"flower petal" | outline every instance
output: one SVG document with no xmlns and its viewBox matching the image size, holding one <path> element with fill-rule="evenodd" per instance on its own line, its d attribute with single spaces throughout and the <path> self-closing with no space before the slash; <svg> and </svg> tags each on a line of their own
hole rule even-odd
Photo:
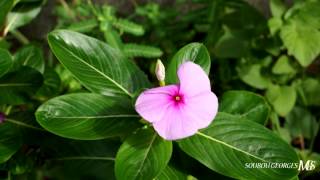
<svg viewBox="0 0 320 180">
<path fill-rule="evenodd" d="M 173 103 L 172 98 L 172 96 L 178 92 L 179 88 L 177 85 L 171 85 L 167 86 L 155 88 L 150 89 L 145 91 L 140 94 L 136 101 L 135 106 L 136 111 L 147 121 L 150 122 L 155 122 L 160 121 L 165 114 L 168 109 L 169 105 Z"/>
<path fill-rule="evenodd" d="M 211 92 L 202 93 L 192 97 L 188 98 L 185 103 L 184 112 L 185 113 L 192 118 L 197 129 L 201 129 L 206 127 L 210 125 L 216 115 L 218 111 L 218 101 L 217 97 L 214 93 L 210 91 Z"/>
<path fill-rule="evenodd" d="M 187 96 L 193 96 L 199 94 L 203 92 L 207 92 L 211 91 L 210 81 L 207 75 L 203 69 L 198 65 L 194 63 L 189 61 L 182 64 L 179 68 L 177 74 L 180 81 L 180 92 Z"/>
<path fill-rule="evenodd" d="M 196 124 L 194 124 L 194 119 L 193 121 L 192 116 L 188 116 L 183 109 L 183 106 L 175 106 L 173 103 L 168 109 L 168 110 L 164 116 L 163 116 L 162 120 L 157 122 L 153 123 L 154 128 L 161 137 L 167 140 L 175 140 L 185 138 L 194 135 L 197 131 L 198 130 Z"/>
</svg>

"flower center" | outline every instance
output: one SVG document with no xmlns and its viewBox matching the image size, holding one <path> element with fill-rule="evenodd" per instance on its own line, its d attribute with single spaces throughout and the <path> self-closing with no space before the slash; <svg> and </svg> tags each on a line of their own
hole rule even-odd
<svg viewBox="0 0 320 180">
<path fill-rule="evenodd" d="M 182 101 L 181 100 L 181 96 L 177 95 L 174 97 L 174 98 L 176 102 Z"/>
</svg>

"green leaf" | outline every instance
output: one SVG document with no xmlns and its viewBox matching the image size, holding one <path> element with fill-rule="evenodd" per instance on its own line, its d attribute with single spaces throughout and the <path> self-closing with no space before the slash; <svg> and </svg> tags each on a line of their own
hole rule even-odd
<svg viewBox="0 0 320 180">
<path fill-rule="evenodd" d="M 114 22 L 113 21 L 113 26 L 117 28 L 121 31 L 132 34 L 138 36 L 140 36 L 144 34 L 144 30 L 142 26 L 131 21 L 129 21 L 125 19 L 119 19 Z"/>
<path fill-rule="evenodd" d="M 7 50 L 1 49 L 0 50 L 0 77 L 1 77 L 9 71 L 13 63 L 12 58 L 10 54 Z"/>
<path fill-rule="evenodd" d="M 282 0 L 271 0 L 269 1 L 271 13 L 273 17 L 281 17 L 285 12 L 287 8 L 285 4 Z"/>
<path fill-rule="evenodd" d="M 190 43 L 182 48 L 175 54 L 171 60 L 167 69 L 166 76 L 166 81 L 169 85 L 170 84 L 178 83 L 177 71 L 180 65 L 187 61 L 191 61 L 201 66 L 206 73 L 209 74 L 211 63 L 210 56 L 206 48 L 203 44 L 199 43 Z"/>
<path fill-rule="evenodd" d="M 123 44 L 119 34 L 117 31 L 110 29 L 108 29 L 108 30 L 104 32 L 104 37 L 107 43 L 112 47 L 119 50 L 122 50 L 123 46 Z"/>
<path fill-rule="evenodd" d="M 231 115 L 223 113 L 219 113 L 212 124 L 207 128 L 202 130 L 197 134 L 189 138 L 179 141 L 180 148 L 188 154 L 209 168 L 217 172 L 230 177 L 238 179 L 289 179 L 298 174 L 297 169 L 273 168 L 249 168 L 247 167 L 249 163 L 267 163 L 282 162 L 293 163 L 298 162 L 298 158 L 294 150 L 285 142 L 272 132 L 261 125 L 251 121 L 244 120 L 240 120 Z"/>
<path fill-rule="evenodd" d="M 319 55 L 320 51 L 320 31 L 317 29 L 307 25 L 307 24 L 302 21 L 295 19 L 290 19 L 281 29 L 280 36 L 285 46 L 288 50 L 288 54 L 294 56 L 303 67 L 305 67 L 312 63 L 313 60 Z"/>
<path fill-rule="evenodd" d="M 52 179 L 81 179 L 85 178 L 99 180 L 111 179 L 115 179 L 114 174 L 114 162 L 115 156 L 120 144 L 116 141 L 112 140 L 84 141 L 66 140 L 62 138 L 55 138 L 47 138 L 44 140 L 46 144 L 43 146 L 46 152 L 50 155 L 50 159 L 47 160 L 54 168 L 47 167 L 49 168 L 45 169 L 49 172 L 46 176 Z"/>
<path fill-rule="evenodd" d="M 70 25 L 67 29 L 73 31 L 81 32 L 84 33 L 91 32 L 92 30 L 98 26 L 98 21 L 95 19 L 86 19 L 88 20 L 84 20 L 79 22 L 75 22 Z"/>
<path fill-rule="evenodd" d="M 173 166 L 169 165 L 154 179 L 157 180 L 187 180 L 187 178 L 188 176 L 175 168 Z"/>
<path fill-rule="evenodd" d="M 33 96 L 34 94 L 37 90 L 42 84 L 43 80 L 42 75 L 37 71 L 31 68 L 27 67 L 23 67 L 18 70 L 18 71 L 7 73 L 7 74 L 0 78 L 0 104 L 9 104 L 13 105 L 25 103 L 27 96 Z"/>
<path fill-rule="evenodd" d="M 27 45 L 17 51 L 14 57 L 14 64 L 13 69 L 16 70 L 21 66 L 28 66 L 33 68 L 37 70 L 43 74 L 45 69 L 44 59 L 42 49 L 34 45 Z"/>
<path fill-rule="evenodd" d="M 46 69 L 44 73 L 44 82 L 42 86 L 40 88 L 36 94 L 37 97 L 42 97 L 42 98 L 46 97 L 50 97 L 58 94 L 60 89 L 61 81 L 59 75 L 52 69 Z"/>
<path fill-rule="evenodd" d="M 164 53 L 159 48 L 151 46 L 142 45 L 130 43 L 128 43 L 124 45 L 123 50 L 124 54 L 129 57 L 140 57 L 151 58 L 155 58 L 159 57 Z"/>
<path fill-rule="evenodd" d="M 164 140 L 156 134 L 153 130 L 147 129 L 142 129 L 125 140 L 125 142 L 121 146 L 117 154 L 115 164 L 115 173 L 118 180 L 123 180 L 130 179 L 134 180 L 139 179 L 152 179 L 156 177 L 165 168 L 169 161 L 171 156 L 172 150 L 172 142 Z"/>
<path fill-rule="evenodd" d="M 145 75 L 135 64 L 124 57 L 119 51 L 112 48 L 106 44 L 98 40 L 79 33 L 63 30 L 56 30 L 58 31 L 51 32 L 48 37 L 49 44 L 52 50 L 62 64 L 88 89 L 93 92 L 108 95 L 116 94 L 132 96 L 132 93 L 139 89 L 147 87 L 150 85 Z"/>
<path fill-rule="evenodd" d="M 273 17 L 268 20 L 268 25 L 271 35 L 273 35 L 274 36 L 279 30 L 280 32 L 281 26 L 282 28 L 283 23 L 282 19 L 277 17 Z"/>
<path fill-rule="evenodd" d="M 289 58 L 287 56 L 283 55 L 276 61 L 276 62 L 272 68 L 272 73 L 277 74 L 292 74 L 296 72 L 296 71 L 292 66 L 290 63 Z"/>
<path fill-rule="evenodd" d="M 285 126 L 289 131 L 292 137 L 296 138 L 301 136 L 305 138 L 310 139 L 314 138 L 317 134 L 318 133 L 319 125 L 317 122 L 315 117 L 306 109 L 299 107 L 295 107 L 286 117 Z"/>
<path fill-rule="evenodd" d="M 267 88 L 266 97 L 267 99 L 271 104 L 276 112 L 281 116 L 285 116 L 291 111 L 295 104 L 297 95 L 296 96 L 296 91 L 294 87 L 292 86 L 284 86 L 274 85 L 270 85 L 268 89 Z"/>
<path fill-rule="evenodd" d="M 57 135 L 68 138 L 84 140 L 104 139 L 105 138 L 113 137 L 125 134 L 136 128 L 139 117 L 131 106 L 131 101 L 126 97 L 115 96 L 113 95 L 107 96 L 90 93 L 75 93 L 54 98 L 41 105 L 36 112 L 36 118 L 40 125 L 47 130 Z"/>
<path fill-rule="evenodd" d="M 36 5 L 28 5 L 26 2 L 25 4 L 17 5 L 8 15 L 7 20 L 7 24 L 4 30 L 4 32 L 5 34 L 10 31 L 14 30 L 29 23 L 30 22 L 40 13 L 41 7 L 41 3 L 36 3 Z"/>
<path fill-rule="evenodd" d="M 242 66 L 237 69 L 241 80 L 247 84 L 255 88 L 260 89 L 266 89 L 269 85 L 271 83 L 269 79 L 261 74 L 262 65 L 260 64 L 252 64 L 254 65 L 246 66 Z"/>
<path fill-rule="evenodd" d="M 0 164 L 6 162 L 19 148 L 21 144 L 21 141 L 19 131 L 15 126 L 9 123 L 5 122 L 4 123 L 0 123 L 0 135 L 1 133 L 0 140 Z"/>
<path fill-rule="evenodd" d="M 221 99 L 220 100 L 219 108 L 219 112 L 224 112 L 232 114 L 238 116 L 241 118 L 253 121 L 261 124 L 264 125 L 269 116 L 270 110 L 269 106 L 268 105 L 263 97 L 253 93 L 246 91 L 229 91 L 225 93 L 224 93 Z"/>
<path fill-rule="evenodd" d="M 301 96 L 303 100 L 306 105 L 320 106 L 320 95 L 319 97 L 320 82 L 318 79 L 312 78 L 304 78 L 298 86 L 299 93 Z"/>
<path fill-rule="evenodd" d="M 7 15 L 11 9 L 13 5 L 14 1 L 15 0 L 6 0 L 4 1 L 0 1 L 0 10 L 1 8 L 0 15 L 0 27 L 1 29 L 6 20 Z"/>
</svg>

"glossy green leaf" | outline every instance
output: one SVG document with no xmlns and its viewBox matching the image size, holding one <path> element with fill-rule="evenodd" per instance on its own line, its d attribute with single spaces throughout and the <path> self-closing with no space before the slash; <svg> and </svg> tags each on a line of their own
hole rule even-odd
<svg viewBox="0 0 320 180">
<path fill-rule="evenodd" d="M 112 48 L 108 45 L 96 39 L 75 32 L 63 30 L 56 30 L 58 31 L 51 32 L 48 37 L 50 47 L 58 59 L 81 83 L 92 92 L 109 95 L 118 94 L 132 96 L 133 91 L 150 86 L 147 78 L 144 74 L 135 64 L 124 57 L 119 51 Z"/>
<path fill-rule="evenodd" d="M 164 140 L 156 134 L 153 130 L 147 129 L 142 129 L 137 132 L 129 137 L 125 141 L 121 146 L 118 152 L 116 157 L 115 168 L 115 173 L 118 180 L 125 180 L 130 179 L 134 180 L 139 179 L 143 180 L 146 179 L 152 179 L 156 177 L 165 168 L 169 161 L 171 156 L 172 150 L 172 142 Z"/>
<path fill-rule="evenodd" d="M 240 117 L 241 118 L 257 122 L 264 125 L 269 116 L 270 110 L 270 109 L 267 103 L 263 97 L 253 93 L 246 91 L 229 91 L 225 93 L 224 93 L 222 97 L 220 100 L 219 108 L 219 112 L 224 112 L 232 114 Z"/>
<path fill-rule="evenodd" d="M 60 90 L 61 81 L 59 75 L 52 69 L 46 69 L 43 76 L 44 76 L 44 80 L 43 84 L 38 91 L 36 95 L 38 96 L 36 97 L 50 97 L 58 94 Z"/>
<path fill-rule="evenodd" d="M 182 172 L 178 170 L 172 166 L 168 165 L 155 179 L 156 180 L 187 180 L 188 178 L 188 176 Z"/>
<path fill-rule="evenodd" d="M 298 158 L 294 150 L 285 142 L 272 132 L 261 125 L 251 121 L 243 120 L 239 120 L 239 117 L 224 113 L 219 113 L 211 125 L 207 128 L 202 130 L 197 134 L 189 138 L 179 141 L 180 148 L 192 157 L 211 169 L 226 176 L 238 179 L 290 179 L 298 174 L 298 169 L 272 168 L 248 168 L 248 163 L 264 163 L 285 162 L 289 163 L 298 162 Z"/>
<path fill-rule="evenodd" d="M 297 95 L 295 88 L 292 86 L 284 86 L 274 85 L 270 85 L 267 90 L 266 95 L 267 100 L 270 102 L 276 112 L 281 116 L 285 116 L 291 111 L 294 106 L 296 101 Z"/>
<path fill-rule="evenodd" d="M 0 135 L 1 133 L 0 140 L 0 164 L 7 161 L 19 148 L 21 144 L 21 140 L 20 136 L 19 131 L 15 126 L 7 122 L 3 122 L 5 123 L 0 123 Z"/>
<path fill-rule="evenodd" d="M 191 61 L 201 66 L 206 73 L 209 74 L 211 63 L 210 56 L 206 48 L 203 44 L 199 43 L 190 43 L 179 50 L 173 57 L 170 62 L 168 68 L 167 66 L 166 78 L 166 82 L 170 84 L 176 83 L 178 82 L 177 71 L 180 65 L 185 62 L 187 61 Z"/>
<path fill-rule="evenodd" d="M 115 96 L 113 95 L 107 96 L 90 93 L 75 93 L 54 98 L 48 101 L 39 107 L 36 113 L 37 120 L 42 127 L 51 132 L 57 135 L 64 137 L 76 139 L 87 140 L 100 139 L 118 136 L 125 134 L 136 128 L 139 117 L 131 106 L 131 101 L 126 97 Z"/>
<path fill-rule="evenodd" d="M 10 54 L 7 50 L 1 49 L 0 50 L 0 77 L 2 76 L 9 71 L 13 63 L 12 58 Z"/>
<path fill-rule="evenodd" d="M 164 53 L 159 48 L 151 46 L 142 45 L 130 43 L 128 43 L 123 46 L 123 51 L 126 56 L 131 57 L 140 57 L 151 58 L 155 58 L 159 57 Z"/>
<path fill-rule="evenodd" d="M 18 69 L 21 66 L 28 66 L 33 68 L 37 70 L 42 73 L 44 73 L 45 67 L 43 53 L 41 48 L 34 45 L 27 45 L 17 51 L 14 57 L 14 64 L 13 68 L 14 70 Z"/>
<path fill-rule="evenodd" d="M 43 79 L 42 75 L 37 71 L 29 67 L 22 67 L 17 71 L 8 73 L 2 77 L 0 79 L 0 104 L 9 104 L 13 105 L 20 104 L 24 103 L 27 97 L 35 95 L 35 93 L 40 86 L 42 85 Z"/>
<path fill-rule="evenodd" d="M 7 15 L 12 7 L 14 2 L 14 0 L 2 0 L 4 1 L 0 1 L 0 10 L 1 8 L 0 15 L 0 29 L 3 26 L 6 20 Z"/>
<path fill-rule="evenodd" d="M 310 113 L 307 109 L 299 107 L 296 107 L 286 116 L 285 121 L 285 127 L 290 133 L 293 138 L 303 137 L 308 139 L 312 139 L 316 136 L 318 132 L 319 126 L 318 122 L 316 120 L 315 116 Z"/>
</svg>

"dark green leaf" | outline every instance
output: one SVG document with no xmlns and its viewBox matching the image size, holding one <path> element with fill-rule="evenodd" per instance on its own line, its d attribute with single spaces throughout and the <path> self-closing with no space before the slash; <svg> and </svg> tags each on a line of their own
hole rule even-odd
<svg viewBox="0 0 320 180">
<path fill-rule="evenodd" d="M 273 168 L 247 168 L 248 163 L 261 163 L 284 162 L 291 163 L 298 162 L 298 158 L 294 150 L 284 141 L 263 126 L 251 121 L 244 120 L 240 120 L 232 115 L 220 113 L 209 127 L 201 131 L 197 134 L 189 138 L 179 141 L 180 148 L 188 154 L 209 168 L 224 175 L 238 179 L 289 179 L 298 174 L 297 169 Z"/>
<path fill-rule="evenodd" d="M 13 5 L 14 1 L 15 0 L 2 0 L 4 1 L 0 1 L 0 10 L 1 8 L 0 15 L 0 27 L 1 29 L 6 19 L 8 13 L 11 9 Z"/>
<path fill-rule="evenodd" d="M 134 63 L 129 61 L 118 51 L 112 48 L 106 44 L 96 39 L 74 32 L 62 30 L 56 30 L 58 31 L 51 32 L 48 37 L 50 46 L 52 50 L 62 64 L 86 87 L 93 92 L 109 95 L 116 94 L 123 94 L 132 96 L 133 91 L 150 86 L 147 78 L 143 73 Z"/>
<path fill-rule="evenodd" d="M 224 93 L 220 101 L 219 108 L 219 112 L 224 112 L 232 114 L 240 117 L 244 119 L 250 120 L 264 125 L 269 116 L 270 110 L 269 106 L 268 105 L 263 97 L 253 93 L 246 91 L 229 91 L 225 93 Z"/>
<path fill-rule="evenodd" d="M 185 62 L 187 61 L 191 61 L 201 66 L 206 73 L 209 74 L 211 63 L 210 57 L 208 52 L 206 48 L 203 44 L 199 43 L 190 43 L 182 48 L 175 54 L 171 60 L 167 69 L 166 76 L 166 80 L 168 84 L 178 83 L 177 71 L 180 65 Z"/>
<path fill-rule="evenodd" d="M 5 123 L 0 123 L 0 135 L 1 133 L 0 140 L 0 164 L 7 161 L 19 148 L 21 144 L 21 141 L 19 131 L 15 126 L 7 122 L 3 122 Z"/>
<path fill-rule="evenodd" d="M 154 179 L 157 180 L 187 180 L 188 178 L 188 176 L 175 168 L 169 165 Z"/>
<path fill-rule="evenodd" d="M 43 80 L 42 75 L 37 71 L 29 67 L 22 67 L 17 71 L 8 73 L 1 78 L 0 79 L 0 104 L 13 104 L 11 105 L 24 103 L 25 99 L 29 96 L 33 96 L 37 90 L 42 84 Z"/>
<path fill-rule="evenodd" d="M 115 96 L 113 95 L 107 96 L 90 93 L 77 93 L 62 96 L 51 99 L 39 107 L 36 113 L 37 120 L 42 127 L 53 133 L 63 137 L 85 140 L 92 140 L 113 137 L 125 134 L 136 128 L 139 117 L 131 106 L 131 101 L 126 97 Z"/>
<path fill-rule="evenodd" d="M 135 134 L 129 137 L 121 146 L 118 152 L 116 157 L 115 168 L 115 173 L 118 180 L 125 180 L 130 179 L 134 180 L 139 179 L 143 180 L 146 179 L 152 179 L 156 177 L 166 166 L 170 159 L 172 151 L 172 143 L 164 140 L 156 134 L 153 130 L 147 129 L 141 129 Z"/>
<path fill-rule="evenodd" d="M 44 73 L 44 82 L 43 84 L 38 91 L 37 94 L 38 97 L 50 97 L 58 94 L 59 93 L 61 81 L 59 75 L 52 69 L 46 69 Z"/>
</svg>

